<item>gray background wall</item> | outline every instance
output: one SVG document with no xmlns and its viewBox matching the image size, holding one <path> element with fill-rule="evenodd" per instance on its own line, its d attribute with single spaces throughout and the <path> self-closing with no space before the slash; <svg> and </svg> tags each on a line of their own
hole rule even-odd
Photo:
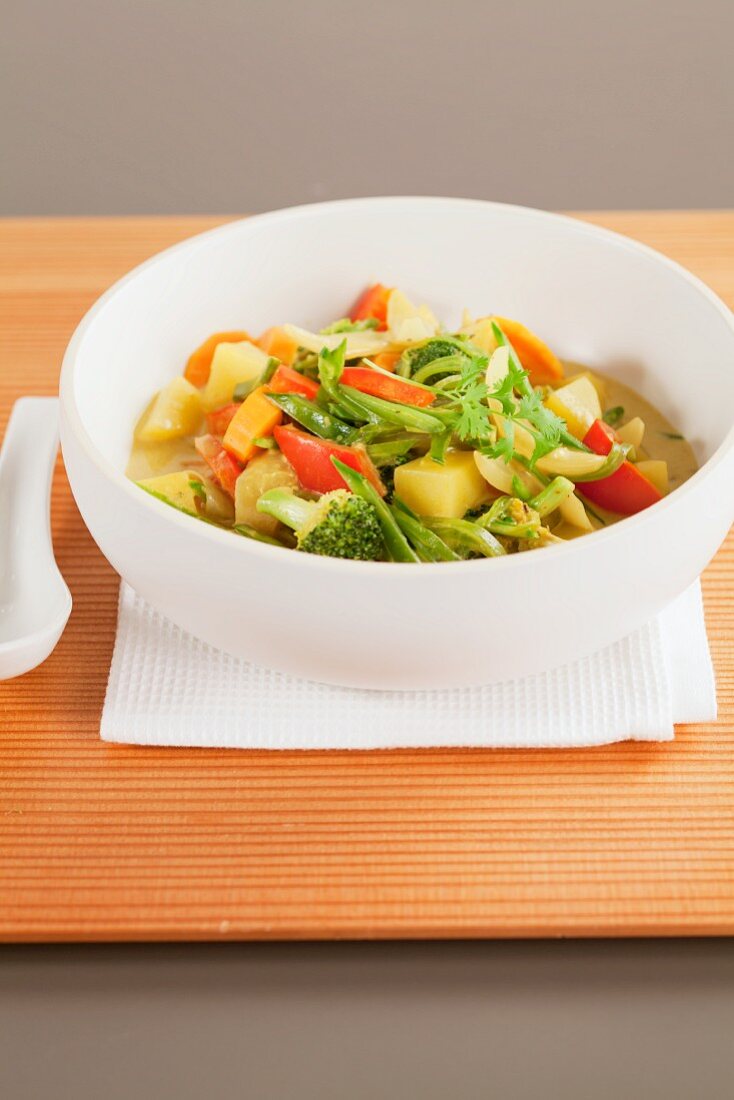
<svg viewBox="0 0 734 1100">
<path fill-rule="evenodd" d="M 0 45 L 1 150 L 0 214 L 49 214 L 255 211 L 304 201 L 376 193 L 448 193 L 562 208 L 725 206 L 734 204 L 734 156 L 732 152 L 734 2 L 722 0 L 387 0 L 3 0 Z"/>
<path fill-rule="evenodd" d="M 733 206 L 734 0 L 445 0 L 441 1 L 327 0 L 0 0 L 0 214 L 72 214 L 254 211 L 290 203 L 369 193 L 451 193 L 562 208 Z M 297 945 L 5 949 L 0 959 L 0 1094 L 14 1100 L 148 1097 L 359 1098 L 514 1098 L 715 1100 L 731 1093 L 734 956 L 732 942 L 688 943 Z"/>
</svg>

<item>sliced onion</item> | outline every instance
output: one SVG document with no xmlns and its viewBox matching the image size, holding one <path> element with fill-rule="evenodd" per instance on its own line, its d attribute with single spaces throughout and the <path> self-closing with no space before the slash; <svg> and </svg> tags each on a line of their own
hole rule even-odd
<svg viewBox="0 0 734 1100">
<path fill-rule="evenodd" d="M 575 493 L 571 493 L 560 502 L 558 510 L 565 521 L 573 526 L 583 530 L 593 530 L 593 526 L 582 502 Z"/>
<path fill-rule="evenodd" d="M 585 451 L 575 450 L 564 446 L 560 446 L 538 460 L 536 464 L 538 469 L 544 474 L 565 476 L 571 480 L 596 474 L 607 462 L 607 456 Z"/>
<path fill-rule="evenodd" d="M 342 342 L 346 339 L 346 359 L 367 357 L 377 354 L 389 346 L 390 340 L 386 334 L 370 330 L 356 332 L 325 335 L 311 332 L 291 324 L 286 324 L 284 328 L 286 332 L 299 346 L 317 354 L 324 348 L 332 350 L 340 346 Z"/>
<path fill-rule="evenodd" d="M 491 486 L 500 492 L 511 496 L 515 495 L 513 480 L 516 477 L 530 493 L 534 495 L 540 491 L 543 487 L 540 481 L 520 464 L 514 462 L 506 463 L 503 459 L 490 457 L 475 450 L 474 457 L 478 470 Z"/>
<path fill-rule="evenodd" d="M 639 417 L 634 417 L 625 424 L 616 429 L 616 435 L 621 442 L 626 443 L 637 449 L 641 447 L 645 432 L 645 422 Z"/>
</svg>

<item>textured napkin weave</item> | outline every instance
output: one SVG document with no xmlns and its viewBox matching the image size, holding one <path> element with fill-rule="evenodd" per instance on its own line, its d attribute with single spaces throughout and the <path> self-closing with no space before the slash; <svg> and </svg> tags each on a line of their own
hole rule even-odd
<svg viewBox="0 0 734 1100">
<path fill-rule="evenodd" d="M 287 749 L 364 749 L 402 747 L 480 746 L 493 747 L 568 747 L 594 745 L 627 739 L 664 740 L 673 738 L 673 723 L 711 720 L 716 714 L 715 690 L 698 582 L 648 625 L 596 654 L 550 672 L 496 685 L 438 691 L 380 691 L 340 688 L 295 678 L 245 662 L 206 645 L 164 619 L 123 583 L 121 587 L 118 629 L 101 725 L 103 740 L 153 745 Z"/>
</svg>

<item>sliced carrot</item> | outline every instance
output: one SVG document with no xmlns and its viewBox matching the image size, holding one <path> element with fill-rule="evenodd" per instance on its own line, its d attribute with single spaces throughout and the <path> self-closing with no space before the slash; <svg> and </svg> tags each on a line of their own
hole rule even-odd
<svg viewBox="0 0 734 1100">
<path fill-rule="evenodd" d="M 376 283 L 366 289 L 358 299 L 350 311 L 349 316 L 352 321 L 374 319 L 378 321 L 378 330 L 385 330 L 387 326 L 387 310 L 389 298 L 393 288 L 384 287 L 381 283 Z"/>
<path fill-rule="evenodd" d="M 564 377 L 564 369 L 562 363 L 546 344 L 524 325 L 516 321 L 501 317 L 493 317 L 500 327 L 516 352 L 524 369 L 528 372 L 531 382 L 534 386 L 545 385 L 557 382 Z"/>
<path fill-rule="evenodd" d="M 386 351 L 371 357 L 371 361 L 384 370 L 394 372 L 397 363 L 401 356 L 401 352 L 394 352 Z"/>
<path fill-rule="evenodd" d="M 249 394 L 229 424 L 222 441 L 224 448 L 236 457 L 240 462 L 246 463 L 259 450 L 253 441 L 257 438 L 270 436 L 277 425 L 282 421 L 283 412 L 267 397 L 267 386 L 259 386 Z"/>
<path fill-rule="evenodd" d="M 298 345 L 281 327 L 271 327 L 262 334 L 257 341 L 257 346 L 270 355 L 277 358 L 286 365 L 290 366 L 296 357 Z"/>
<path fill-rule="evenodd" d="M 224 342 L 239 342 L 251 339 L 245 331 L 235 330 L 215 333 L 202 343 L 192 354 L 187 362 L 184 375 L 189 382 L 196 386 L 204 386 L 208 380 L 212 361 L 217 345 Z"/>
</svg>

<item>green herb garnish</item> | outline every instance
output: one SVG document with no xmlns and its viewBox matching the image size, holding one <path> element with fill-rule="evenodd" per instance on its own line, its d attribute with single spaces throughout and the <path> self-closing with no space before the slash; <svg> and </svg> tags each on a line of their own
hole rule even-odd
<svg viewBox="0 0 734 1100">
<path fill-rule="evenodd" d="M 606 410 L 604 413 L 602 418 L 605 423 L 613 427 L 620 423 L 625 413 L 624 407 L 620 406 L 616 406 Z"/>
</svg>

